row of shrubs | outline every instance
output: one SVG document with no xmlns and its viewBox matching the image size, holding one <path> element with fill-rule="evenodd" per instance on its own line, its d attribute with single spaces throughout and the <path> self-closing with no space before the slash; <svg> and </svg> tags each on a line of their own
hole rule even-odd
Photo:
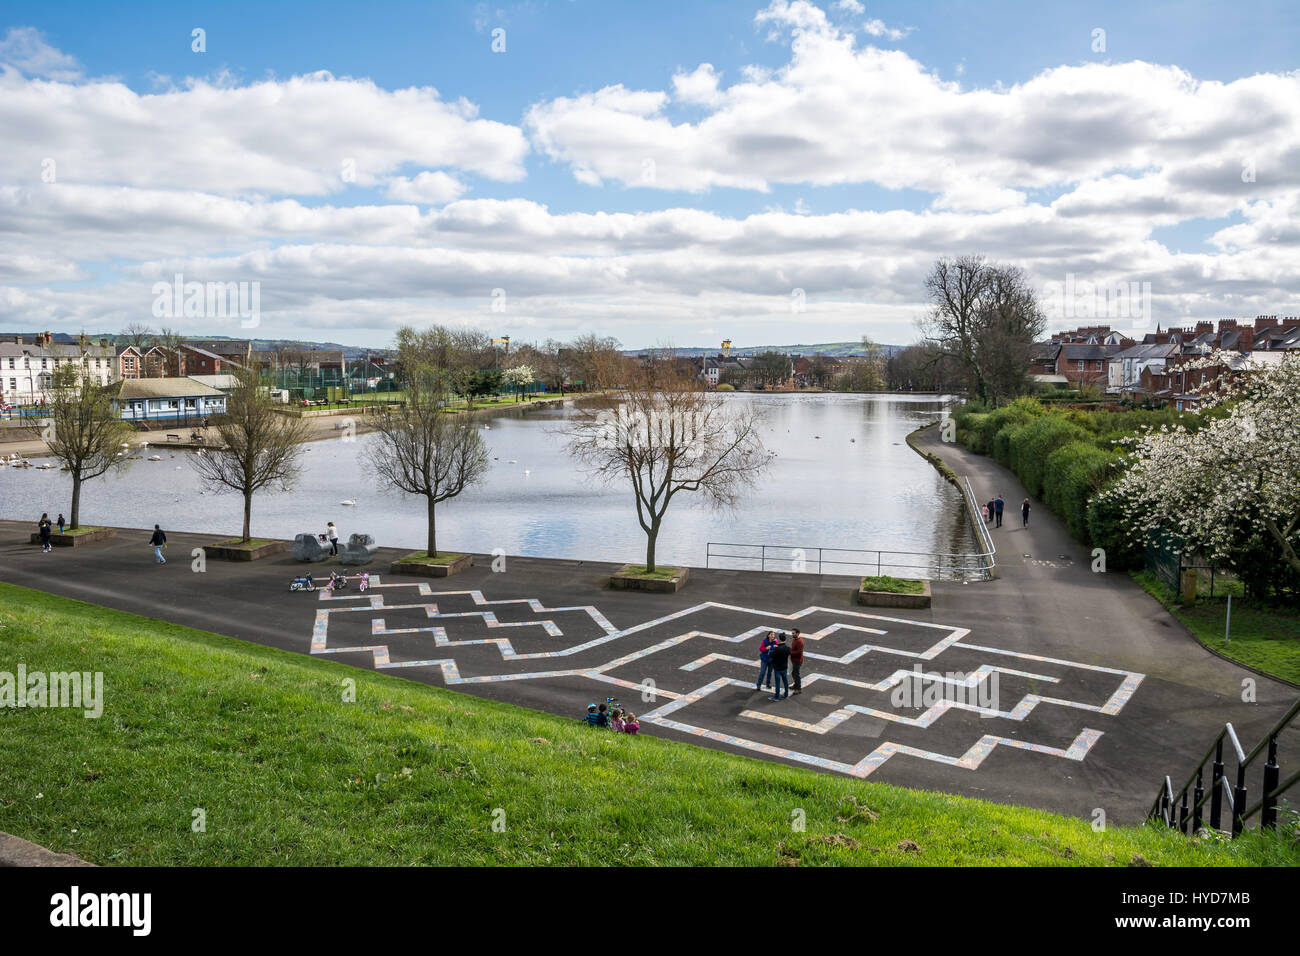
<svg viewBox="0 0 1300 956">
<path fill-rule="evenodd" d="M 1062 518 L 1073 535 L 1088 546 L 1105 549 L 1108 569 L 1129 570 L 1143 565 L 1142 541 L 1124 528 L 1119 504 L 1104 499 L 1100 493 L 1116 478 L 1121 467 L 1122 451 L 1115 441 L 1145 428 L 1182 423 L 1194 428 L 1200 421 L 1195 414 L 1163 409 L 1120 412 L 1051 408 L 1034 398 L 1022 398 L 992 411 L 973 401 L 953 412 L 959 442 L 972 450 L 990 456 L 1017 474 L 1029 493 Z"/>
</svg>

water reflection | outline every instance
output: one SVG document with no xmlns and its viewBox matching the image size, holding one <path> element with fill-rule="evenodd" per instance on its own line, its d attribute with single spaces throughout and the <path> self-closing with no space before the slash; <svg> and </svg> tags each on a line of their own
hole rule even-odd
<svg viewBox="0 0 1300 956">
<path fill-rule="evenodd" d="M 969 551 L 977 549 L 957 491 L 903 441 L 908 431 L 940 417 L 949 401 L 933 395 L 735 395 L 729 401 L 758 403 L 768 414 L 762 437 L 778 455 L 760 485 L 734 513 L 715 513 L 685 493 L 675 498 L 665 520 L 656 556 L 664 563 L 704 564 L 706 542 L 764 543 L 802 547 L 881 548 L 903 551 Z M 494 418 L 483 433 L 495 461 L 485 483 L 438 508 L 439 546 L 447 549 L 600 560 L 633 560 L 644 557 L 644 536 L 637 523 L 632 495 L 627 486 L 597 484 L 575 468 L 557 434 L 571 410 L 539 407 L 522 416 Z M 319 532 L 333 519 L 344 535 L 362 530 L 390 547 L 424 547 L 423 500 L 400 498 L 372 487 L 360 464 L 370 440 L 363 435 L 351 443 L 333 439 L 308 445 L 303 476 L 291 493 L 265 494 L 254 501 L 253 530 L 256 536 L 287 538 L 304 531 Z M 181 452 L 165 454 L 164 462 L 136 461 L 126 473 L 89 481 L 83 492 L 83 523 L 137 527 L 160 523 L 164 528 L 225 534 L 239 531 L 241 500 L 204 489 Z M 0 511 L 6 518 L 36 521 L 41 512 L 67 512 L 71 484 L 64 472 L 0 469 Z"/>
</svg>

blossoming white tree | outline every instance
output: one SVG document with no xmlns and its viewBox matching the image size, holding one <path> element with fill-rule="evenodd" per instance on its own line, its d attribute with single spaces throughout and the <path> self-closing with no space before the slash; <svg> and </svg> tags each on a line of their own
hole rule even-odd
<svg viewBox="0 0 1300 956">
<path fill-rule="evenodd" d="M 1130 526 L 1143 533 L 1162 528 L 1182 538 L 1185 546 L 1222 559 L 1248 529 L 1262 529 L 1277 547 L 1280 559 L 1300 574 L 1300 354 L 1289 353 L 1279 363 L 1253 363 L 1223 391 L 1207 395 L 1202 408 L 1224 407 L 1226 416 L 1212 416 L 1194 433 L 1183 426 L 1165 427 L 1128 440 L 1132 446 L 1123 475 L 1109 493 L 1122 499 Z M 1217 353 L 1193 365 L 1229 364 L 1229 357 Z"/>
<path fill-rule="evenodd" d="M 535 371 L 530 365 L 520 365 L 504 371 L 504 382 L 515 390 L 517 402 L 522 390 L 532 384 L 535 380 Z"/>
</svg>

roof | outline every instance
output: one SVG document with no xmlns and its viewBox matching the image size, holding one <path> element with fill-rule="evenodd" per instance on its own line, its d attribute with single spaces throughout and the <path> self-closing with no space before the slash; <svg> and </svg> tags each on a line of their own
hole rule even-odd
<svg viewBox="0 0 1300 956">
<path fill-rule="evenodd" d="M 1121 350 L 1119 345 L 1095 345 L 1066 343 L 1061 346 L 1063 358 L 1070 361 L 1087 360 L 1100 360 L 1109 358 Z"/>
<path fill-rule="evenodd" d="M 1061 344 L 1048 342 L 1046 343 L 1035 343 L 1031 351 L 1031 361 L 1045 361 L 1054 360 L 1058 357 L 1061 348 Z"/>
<path fill-rule="evenodd" d="M 161 378 L 126 379 L 121 382 L 118 393 L 119 399 L 140 399 L 190 397 L 222 397 L 223 393 L 218 389 L 191 378 L 163 377 Z"/>
<path fill-rule="evenodd" d="M 1112 359 L 1119 360 L 1125 359 L 1144 360 L 1171 357 L 1179 352 L 1179 346 L 1167 344 L 1141 344 L 1129 347 L 1113 355 Z"/>
</svg>

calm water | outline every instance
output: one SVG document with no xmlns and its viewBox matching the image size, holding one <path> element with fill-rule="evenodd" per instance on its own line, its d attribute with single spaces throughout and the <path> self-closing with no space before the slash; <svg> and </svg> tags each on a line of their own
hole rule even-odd
<svg viewBox="0 0 1300 956">
<path fill-rule="evenodd" d="M 735 395 L 729 401 L 758 403 L 768 416 L 763 437 L 778 456 L 760 485 L 734 513 L 715 513 L 683 492 L 674 499 L 660 534 L 657 557 L 662 562 L 703 566 L 707 542 L 763 543 L 783 546 L 920 551 L 977 551 L 958 492 L 903 441 L 909 431 L 940 416 L 948 401 L 933 395 Z M 597 484 L 575 468 L 558 434 L 571 410 L 539 407 L 519 417 L 494 417 L 484 434 L 495 460 L 485 483 L 438 507 L 438 547 L 456 550 L 615 561 L 644 558 L 644 542 L 629 486 Z M 353 532 L 371 533 L 384 546 L 424 547 L 424 501 L 382 493 L 366 480 L 361 464 L 371 436 L 359 436 L 355 442 L 325 441 L 308 444 L 302 477 L 293 493 L 265 493 L 253 501 L 253 535 L 287 539 L 302 531 L 321 532 L 332 518 L 344 537 Z M 183 453 L 158 449 L 165 461 L 135 461 L 126 472 L 89 481 L 83 490 L 82 522 L 144 528 L 158 522 L 166 529 L 237 534 L 242 519 L 240 498 L 204 490 Z M 67 513 L 71 484 L 64 472 L 0 468 L 0 515 L 35 522 L 42 511 Z"/>
</svg>

